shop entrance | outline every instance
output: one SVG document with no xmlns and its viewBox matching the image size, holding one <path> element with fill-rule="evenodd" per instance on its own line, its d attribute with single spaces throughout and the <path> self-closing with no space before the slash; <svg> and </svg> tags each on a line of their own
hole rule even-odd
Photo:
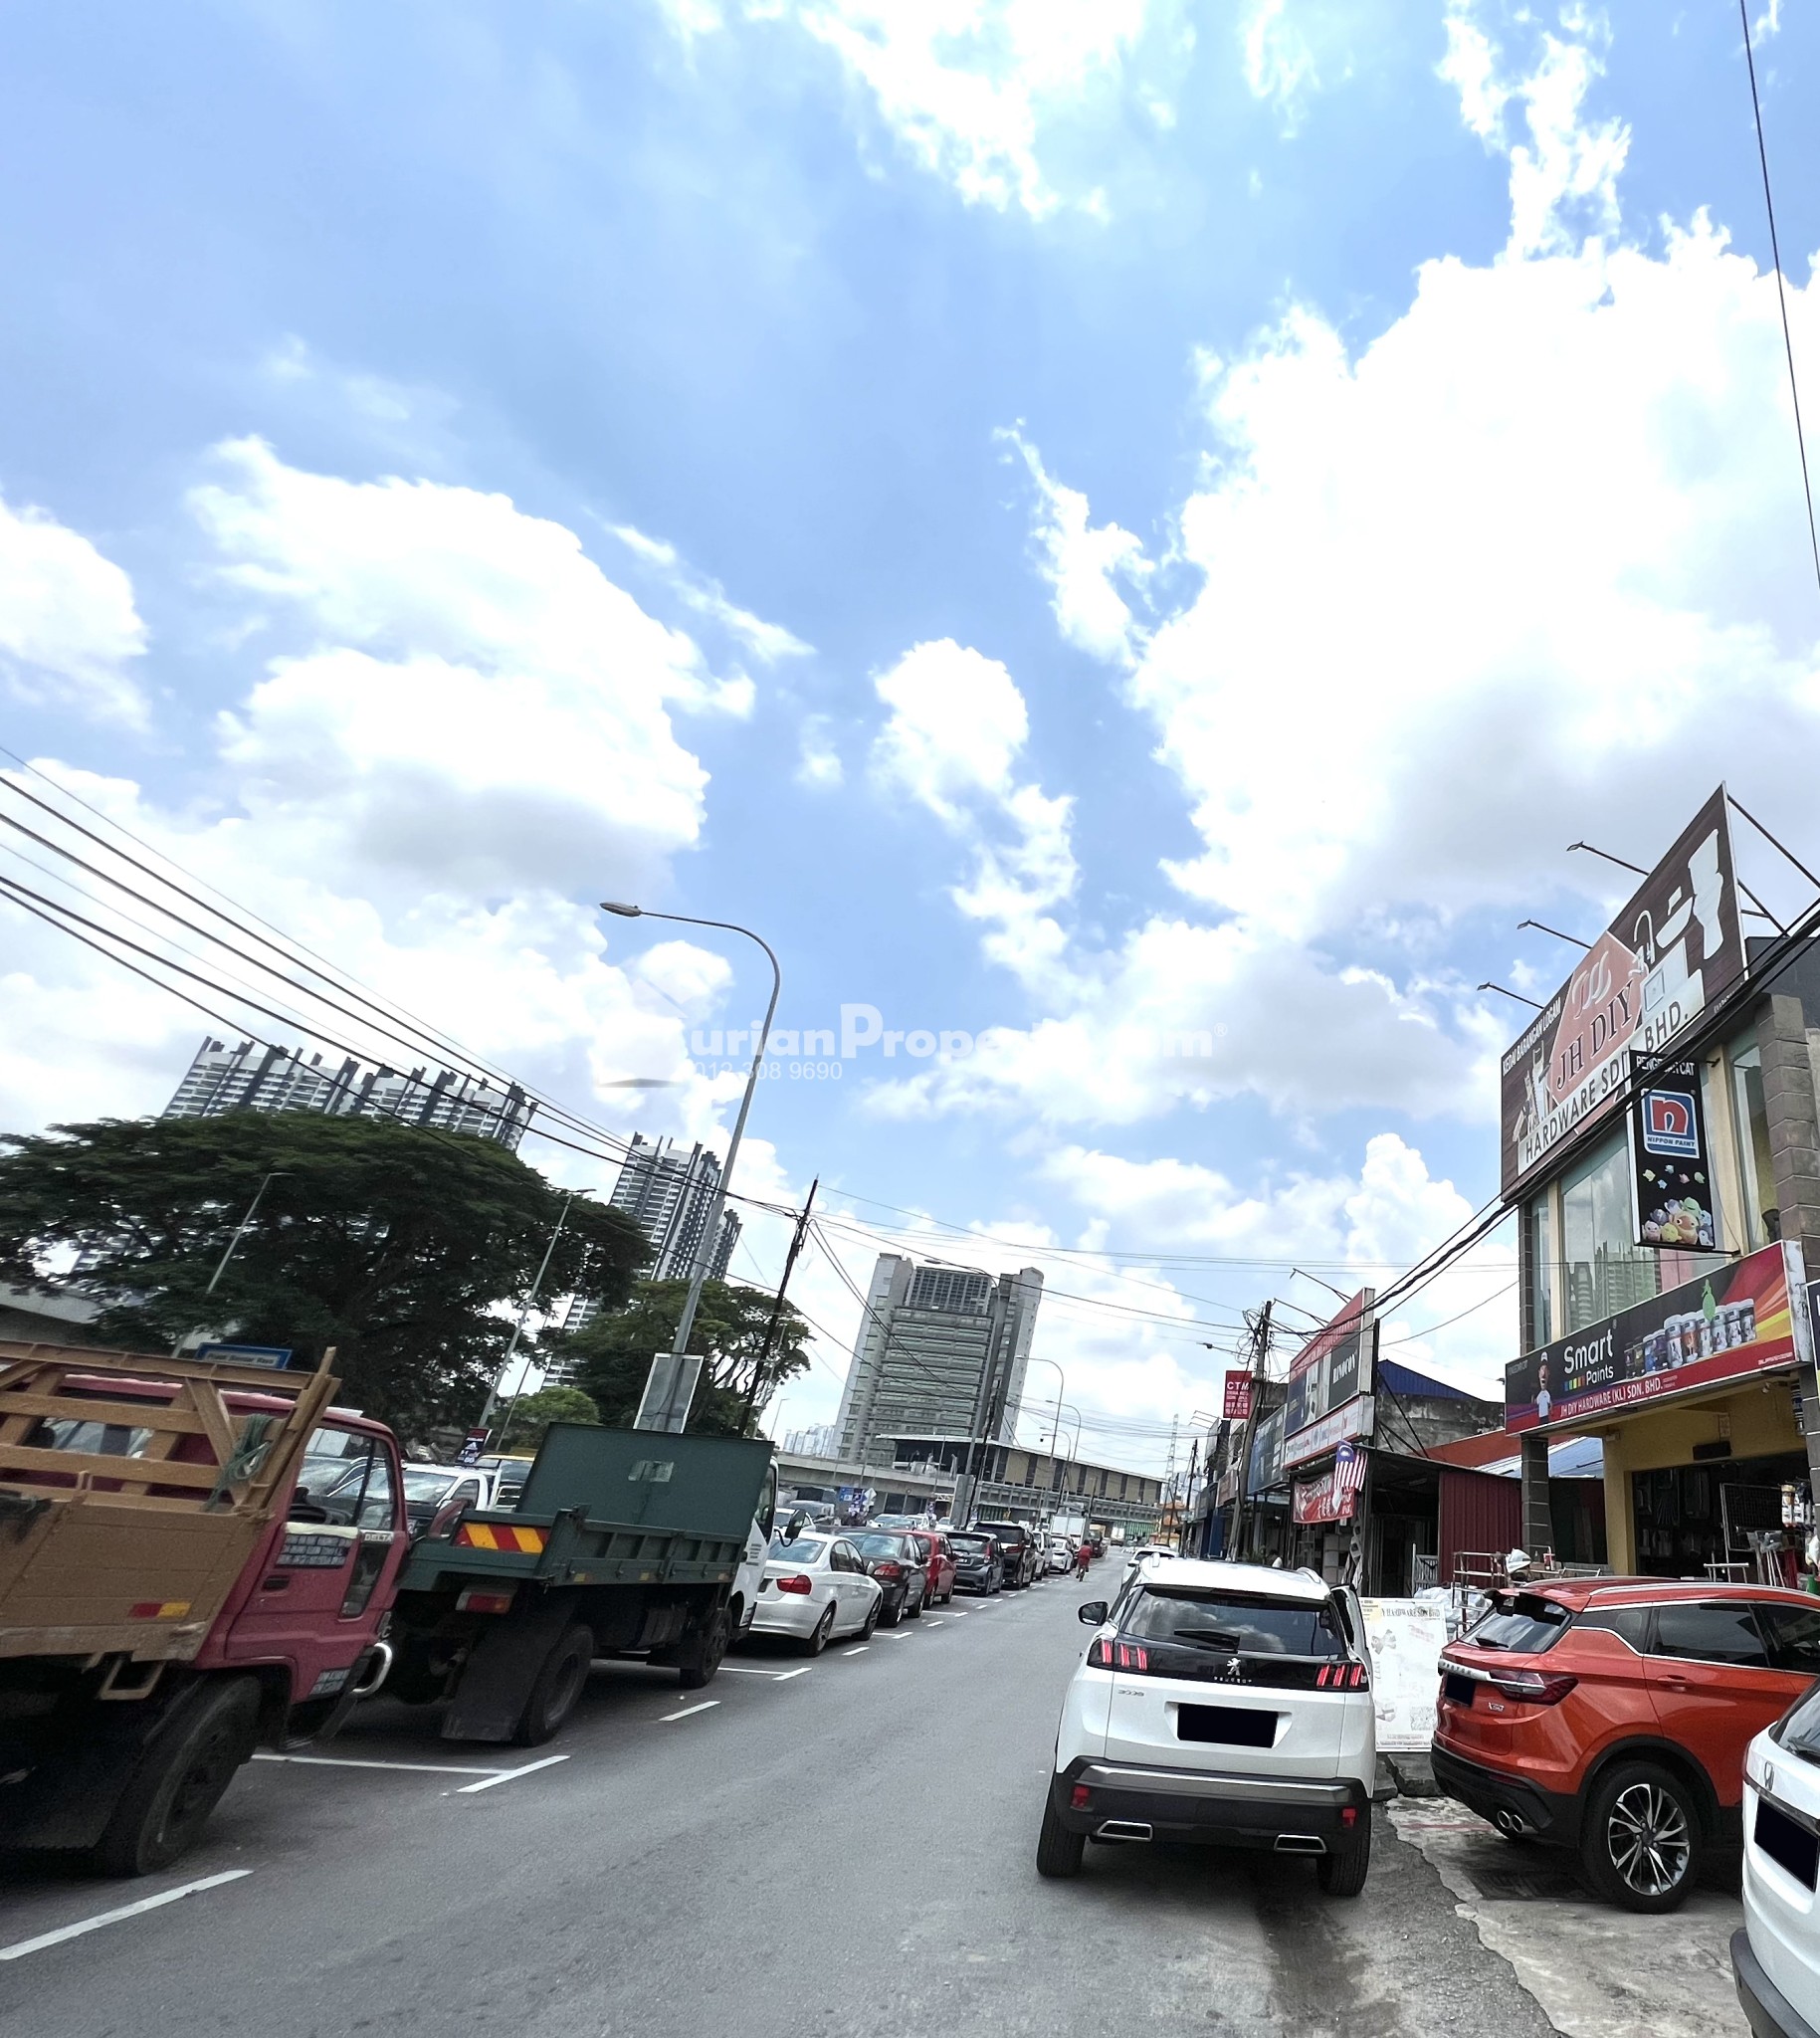
<svg viewBox="0 0 1820 2038">
<path fill-rule="evenodd" d="M 1804 1454 L 1790 1453 L 1753 1459 L 1725 1460 L 1633 1473 L 1631 1479 L 1638 1570 L 1648 1575 L 1702 1578 L 1709 1563 L 1750 1561 L 1746 1529 L 1780 1528 L 1781 1489 L 1789 1483 L 1805 1488 L 1810 1472 Z M 1727 1521 L 1730 1528 L 1731 1547 L 1724 1545 Z"/>
</svg>

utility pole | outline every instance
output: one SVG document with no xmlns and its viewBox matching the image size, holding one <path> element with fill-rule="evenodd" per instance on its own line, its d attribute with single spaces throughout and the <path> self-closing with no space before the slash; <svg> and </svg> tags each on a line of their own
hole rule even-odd
<svg viewBox="0 0 1820 2038">
<path fill-rule="evenodd" d="M 1250 1411 L 1246 1419 L 1240 1450 L 1237 1493 L 1235 1497 L 1231 1555 L 1234 1561 L 1244 1561 L 1247 1553 L 1249 1524 L 1246 1510 L 1250 1457 L 1260 1414 L 1272 1328 L 1272 1302 L 1268 1300 L 1256 1317 L 1247 1316 L 1252 1334 L 1252 1368 L 1253 1386 Z"/>
<path fill-rule="evenodd" d="M 761 1350 L 755 1361 L 742 1412 L 741 1431 L 750 1419 L 764 1370 L 769 1361 L 778 1330 L 788 1282 L 804 1242 L 819 1180 L 813 1179 L 802 1210 L 798 1216 L 774 1300 Z"/>
<path fill-rule="evenodd" d="M 1181 1553 L 1186 1554 L 1185 1543 L 1188 1532 L 1188 1526 L 1193 1507 L 1197 1480 L 1199 1435 L 1192 1439 L 1185 1498 L 1180 1513 L 1177 1547 Z"/>
</svg>

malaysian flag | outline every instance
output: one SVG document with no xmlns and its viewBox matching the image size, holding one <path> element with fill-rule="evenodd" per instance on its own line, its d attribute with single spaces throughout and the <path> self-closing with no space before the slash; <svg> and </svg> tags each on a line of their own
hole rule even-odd
<svg viewBox="0 0 1820 2038">
<path fill-rule="evenodd" d="M 1333 1477 L 1333 1496 L 1342 1520 L 1352 1512 L 1351 1504 L 1363 1485 L 1366 1469 L 1365 1453 L 1352 1443 L 1341 1443 L 1336 1450 Z"/>
</svg>

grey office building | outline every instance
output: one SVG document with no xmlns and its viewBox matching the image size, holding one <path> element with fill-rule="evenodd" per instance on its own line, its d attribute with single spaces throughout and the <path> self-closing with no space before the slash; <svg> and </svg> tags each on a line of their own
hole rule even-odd
<svg viewBox="0 0 1820 2038">
<path fill-rule="evenodd" d="M 882 1254 L 875 1268 L 836 1422 L 837 1454 L 859 1460 L 875 1439 L 909 1436 L 978 1437 L 1008 1442 L 1014 1438 L 1044 1277 L 1033 1267 L 995 1277 L 985 1272 L 915 1263 L 906 1256 Z"/>
</svg>

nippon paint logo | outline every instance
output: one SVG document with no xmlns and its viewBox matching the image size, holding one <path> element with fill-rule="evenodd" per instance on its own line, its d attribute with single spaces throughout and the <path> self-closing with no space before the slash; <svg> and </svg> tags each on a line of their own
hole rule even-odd
<svg viewBox="0 0 1820 2038">
<path fill-rule="evenodd" d="M 975 1054 L 979 1040 L 968 1030 L 887 1026 L 882 1009 L 867 1002 L 840 1005 L 838 1028 L 773 1028 L 765 1045 L 766 1062 L 854 1061 L 871 1056 L 890 1061 L 902 1059 L 949 1064 L 966 1060 Z M 1200 1060 L 1213 1058 L 1228 1029 L 1222 1024 L 1201 1028 L 1159 1030 L 1119 1029 L 1119 1043 L 1131 1059 Z M 757 1048 L 760 1029 L 757 1021 L 745 1028 L 693 1029 L 689 1038 L 692 1055 L 703 1060 L 748 1061 Z"/>
</svg>

